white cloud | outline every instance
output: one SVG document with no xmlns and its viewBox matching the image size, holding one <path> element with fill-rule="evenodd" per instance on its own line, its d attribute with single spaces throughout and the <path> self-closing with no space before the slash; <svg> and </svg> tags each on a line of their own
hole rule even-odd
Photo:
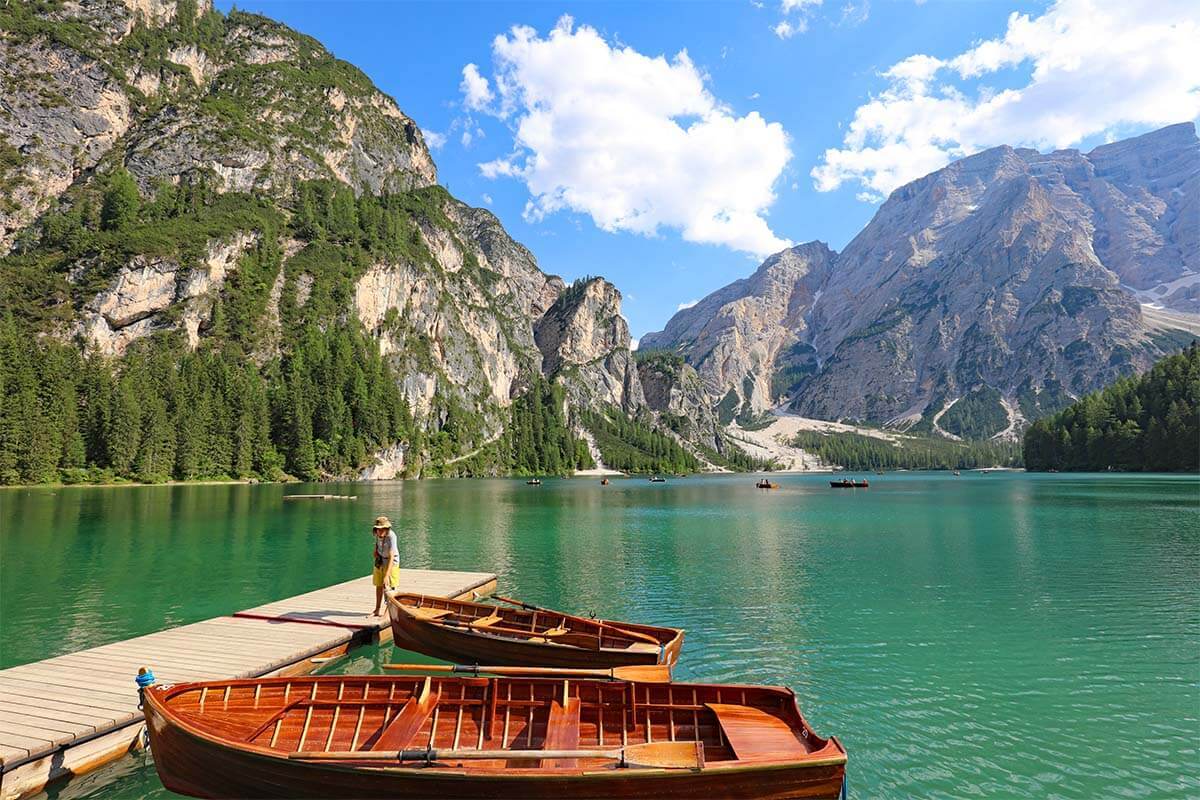
<svg viewBox="0 0 1200 800">
<path fill-rule="evenodd" d="M 629 349 L 632 351 L 637 351 L 639 347 L 640 343 L 640 339 L 636 338 L 631 338 Z"/>
<path fill-rule="evenodd" d="M 781 39 L 786 39 L 803 32 L 807 31 L 807 21 L 802 18 L 793 23 L 787 20 L 782 20 L 772 28 L 773 32 Z"/>
<path fill-rule="evenodd" d="M 676 312 L 691 308 L 698 304 L 699 300 L 695 299 L 693 300 L 679 303 L 676 309 Z"/>
<path fill-rule="evenodd" d="M 440 133 L 430 130 L 422 129 L 422 133 L 428 148 L 434 151 L 438 150 L 445 145 L 447 138 L 446 134 Z"/>
<path fill-rule="evenodd" d="M 671 59 L 647 56 L 629 47 L 612 45 L 590 26 L 573 27 L 571 17 L 564 17 L 544 39 L 532 28 L 519 26 L 494 40 L 496 102 L 489 109 L 511 123 L 515 140 L 512 154 L 479 166 L 486 178 L 511 177 L 524 181 L 532 195 L 524 213 L 532 221 L 563 210 L 587 213 L 600 229 L 654 236 L 663 228 L 678 229 L 687 241 L 718 244 L 758 255 L 772 254 L 790 243 L 772 232 L 764 216 L 775 199 L 773 187 L 791 156 L 787 135 L 781 124 L 766 121 L 756 111 L 740 117 L 708 92 L 703 74 L 683 51 Z"/>
<path fill-rule="evenodd" d="M 852 0 L 842 7 L 841 12 L 841 17 L 838 24 L 842 25 L 857 26 L 867 21 L 870 13 L 870 5 L 869 0 Z"/>
<path fill-rule="evenodd" d="M 857 109 L 840 148 L 829 149 L 811 173 L 819 191 L 830 191 L 848 182 L 858 182 L 876 196 L 943 166 L 951 160 L 999 144 L 1053 149 L 1072 146 L 1089 136 L 1184 121 L 1200 116 L 1200 5 L 1180 0 L 1059 0 L 1040 17 L 1012 13 L 1003 37 L 979 42 L 951 59 L 915 54 L 883 72 L 888 88 Z M 988 86 L 987 78 L 999 78 L 1011 85 L 1017 76 L 1017 88 Z"/>
<path fill-rule="evenodd" d="M 481 197 L 484 203 L 490 207 L 493 203 L 493 199 L 491 195 L 487 193 L 482 193 Z"/>
<path fill-rule="evenodd" d="M 749 95 L 747 99 L 751 100 L 755 100 L 759 99 L 761 95 L 760 93 L 756 91 Z"/>
<path fill-rule="evenodd" d="M 487 78 L 481 75 L 475 63 L 469 63 L 462 70 L 462 80 L 460 84 L 460 90 L 464 96 L 464 105 L 471 110 L 482 110 L 492 101 L 494 95 Z"/>
<path fill-rule="evenodd" d="M 814 9 L 822 4 L 823 0 L 782 0 L 780 7 L 781 19 L 771 30 L 781 39 L 787 39 L 798 34 L 806 32 L 808 28 L 808 16 Z"/>
</svg>

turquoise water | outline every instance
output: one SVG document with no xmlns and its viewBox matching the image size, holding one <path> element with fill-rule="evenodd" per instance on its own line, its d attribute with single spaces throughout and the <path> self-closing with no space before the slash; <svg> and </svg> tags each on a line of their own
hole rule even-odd
<svg viewBox="0 0 1200 800">
<path fill-rule="evenodd" d="M 857 798 L 1047 797 L 1197 797 L 1200 791 L 1200 479 L 1193 476 L 907 474 L 873 476 L 870 490 L 829 490 L 826 476 L 781 476 L 779 491 L 758 492 L 749 476 L 692 477 L 655 485 L 644 481 L 550 480 L 537 489 L 518 481 L 430 481 L 320 488 L 360 495 L 354 503 L 282 502 L 283 486 L 216 486 L 8 490 L 0 492 L 0 665 L 9 666 L 233 611 L 365 574 L 371 561 L 370 519 L 383 512 L 396 522 L 405 566 L 497 571 L 503 592 L 549 606 L 688 628 L 678 678 L 779 683 L 794 687 L 806 715 L 820 734 L 838 734 L 850 752 L 850 793 Z M 60 797 L 168 797 L 143 755 L 53 790 Z M 361 650 L 335 670 L 363 673 L 400 657 L 387 648 Z"/>
</svg>

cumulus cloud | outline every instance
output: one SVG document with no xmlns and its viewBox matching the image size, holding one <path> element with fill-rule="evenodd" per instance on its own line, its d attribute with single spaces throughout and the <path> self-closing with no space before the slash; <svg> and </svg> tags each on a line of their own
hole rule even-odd
<svg viewBox="0 0 1200 800">
<path fill-rule="evenodd" d="M 434 151 L 438 150 L 445 145 L 447 138 L 446 134 L 440 133 L 422 128 L 422 133 L 428 148 Z"/>
<path fill-rule="evenodd" d="M 695 299 L 693 300 L 679 303 L 676 310 L 678 312 L 693 307 L 698 304 L 699 300 Z"/>
<path fill-rule="evenodd" d="M 460 84 L 460 89 L 464 97 L 464 105 L 471 110 L 483 110 L 493 99 L 493 93 L 488 79 L 481 74 L 477 66 L 473 63 L 469 63 L 462 70 L 462 80 Z"/>
<path fill-rule="evenodd" d="M 828 149 L 811 174 L 819 191 L 831 191 L 847 183 L 859 183 L 870 200 L 962 156 L 1000 144 L 1046 148 L 1071 147 L 1086 137 L 1189 120 L 1200 114 L 1200 7 L 1190 0 L 1059 0 L 1040 16 L 1012 13 L 1003 37 L 978 42 L 957 56 L 945 59 L 919 54 L 902 60 L 883 73 L 888 87 L 857 109 L 840 148 Z M 1007 82 L 1007 89 L 987 84 L 989 79 Z"/>
<path fill-rule="evenodd" d="M 794 22 L 785 19 L 778 22 L 772 29 L 776 36 L 782 39 L 786 39 L 803 32 L 807 31 L 807 20 L 801 19 Z"/>
<path fill-rule="evenodd" d="M 479 166 L 488 178 L 510 177 L 524 181 L 531 194 L 524 216 L 533 221 L 562 210 L 587 213 L 600 229 L 656 236 L 662 228 L 677 229 L 688 242 L 719 244 L 762 257 L 790 244 L 771 230 L 764 215 L 775 199 L 773 187 L 791 156 L 786 130 L 755 112 L 739 117 L 708 91 L 704 75 L 683 50 L 673 58 L 647 56 L 629 47 L 611 44 L 590 26 L 575 27 L 570 17 L 563 17 L 547 37 L 521 25 L 493 40 L 495 101 L 489 111 L 507 121 L 514 133 L 513 153 Z"/>
<path fill-rule="evenodd" d="M 482 193 L 481 197 L 484 203 L 490 207 L 493 203 L 493 199 L 491 195 L 487 193 Z"/>
<path fill-rule="evenodd" d="M 808 17 L 812 10 L 821 5 L 824 0 L 783 0 L 780 4 L 780 11 L 782 18 L 772 27 L 772 31 L 781 39 L 787 39 L 798 34 L 806 32 L 808 28 Z"/>
</svg>

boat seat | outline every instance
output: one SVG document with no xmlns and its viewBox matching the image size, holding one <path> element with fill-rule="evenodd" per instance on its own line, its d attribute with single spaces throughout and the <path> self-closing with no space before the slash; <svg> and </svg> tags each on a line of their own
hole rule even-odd
<svg viewBox="0 0 1200 800">
<path fill-rule="evenodd" d="M 569 632 L 568 628 L 562 626 L 550 629 L 543 632 L 542 635 L 546 637 L 555 637 L 563 635 Z"/>
<path fill-rule="evenodd" d="M 633 642 L 623 649 L 629 652 L 654 654 L 658 654 L 662 648 L 658 645 L 640 642 Z"/>
<path fill-rule="evenodd" d="M 446 609 L 419 607 L 407 607 L 406 610 L 414 616 L 424 619 L 431 620 L 435 620 L 454 613 L 451 609 Z"/>
<path fill-rule="evenodd" d="M 431 690 L 431 680 L 427 677 L 420 693 L 409 698 L 400 711 L 383 729 L 378 737 L 369 749 L 377 751 L 402 750 L 409 745 L 432 714 L 441 694 Z"/>
<path fill-rule="evenodd" d="M 504 621 L 500 615 L 493 614 L 484 618 L 480 618 L 470 621 L 469 625 L 472 627 L 488 627 Z"/>
<path fill-rule="evenodd" d="M 705 703 L 706 707 L 714 713 L 725 737 L 738 760 L 777 760 L 801 757 L 808 753 L 808 749 L 788 724 L 783 720 L 756 708 L 739 705 Z"/>
<path fill-rule="evenodd" d="M 563 703 L 555 699 L 551 704 L 543 746 L 544 750 L 578 750 L 580 738 L 580 723 L 581 705 L 578 697 L 567 697 Z M 540 767 L 575 768 L 579 765 L 577 759 L 542 759 Z"/>
</svg>

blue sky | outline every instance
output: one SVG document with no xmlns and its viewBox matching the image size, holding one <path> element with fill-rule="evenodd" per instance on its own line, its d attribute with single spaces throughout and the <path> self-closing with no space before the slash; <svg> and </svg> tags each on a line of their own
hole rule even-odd
<svg viewBox="0 0 1200 800">
<path fill-rule="evenodd" d="M 568 279 L 600 274 L 619 286 L 634 337 L 661 328 L 678 307 L 753 271 L 765 254 L 787 243 L 821 239 L 839 251 L 866 223 L 890 189 L 964 154 L 999 144 L 1084 148 L 1200 114 L 1197 10 L 1188 3 L 1063 0 L 1056 2 L 805 0 L 643 3 L 300 2 L 247 0 L 238 7 L 275 18 L 319 39 L 331 51 L 361 68 L 432 136 L 441 182 L 466 203 L 492 208 L 511 234 L 534 252 L 542 269 Z"/>
</svg>

